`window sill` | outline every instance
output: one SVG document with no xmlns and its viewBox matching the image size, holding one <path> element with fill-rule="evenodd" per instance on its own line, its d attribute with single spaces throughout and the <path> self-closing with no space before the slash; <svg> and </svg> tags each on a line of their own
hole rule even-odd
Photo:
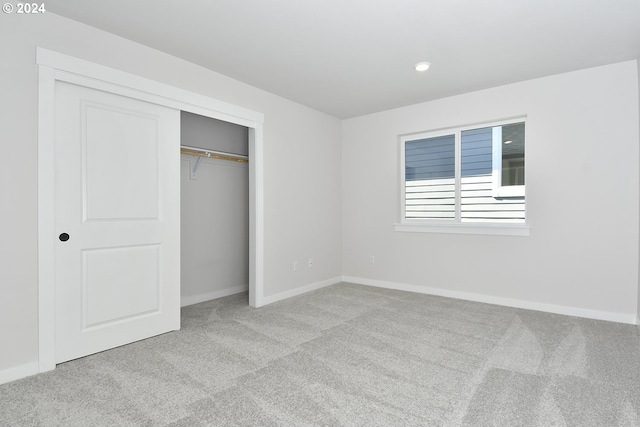
<svg viewBox="0 0 640 427">
<path fill-rule="evenodd" d="M 498 187 L 493 190 L 493 198 L 525 198 L 525 185 L 520 186 L 504 186 Z"/>
<path fill-rule="evenodd" d="M 421 232 L 434 233 L 457 234 L 501 235 L 516 236 L 529 236 L 530 230 L 530 226 L 523 224 L 481 224 L 473 223 L 438 224 L 404 223 L 396 223 L 394 226 L 396 232 Z"/>
</svg>

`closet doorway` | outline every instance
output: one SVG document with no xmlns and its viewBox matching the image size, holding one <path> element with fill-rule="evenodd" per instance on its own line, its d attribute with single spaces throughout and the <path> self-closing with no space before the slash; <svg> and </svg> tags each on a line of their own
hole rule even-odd
<svg viewBox="0 0 640 427">
<path fill-rule="evenodd" d="M 248 149 L 249 129 L 243 126 L 183 111 L 180 125 L 181 143 L 181 305 L 185 306 L 247 291 L 249 287 L 249 153 Z"/>
<path fill-rule="evenodd" d="M 92 201 L 92 206 L 102 206 L 97 219 L 81 215 L 81 224 L 91 226 L 92 237 L 108 238 L 113 235 L 109 227 L 124 219 L 140 220 L 137 229 L 143 229 L 153 222 L 153 215 L 133 209 L 119 198 L 118 204 L 126 211 L 111 213 L 109 197 L 132 192 L 111 189 L 109 177 L 116 177 L 113 182 L 126 188 L 128 182 L 119 175 L 143 174 L 143 179 L 175 187 L 180 185 L 179 174 L 165 174 L 153 165 L 171 165 L 176 169 L 181 166 L 179 132 L 164 133 L 162 129 L 140 125 L 142 119 L 155 120 L 156 113 L 136 113 L 138 106 L 155 105 L 174 112 L 166 120 L 177 124 L 182 111 L 245 127 L 248 135 L 248 212 L 248 259 L 249 305 L 256 308 L 263 305 L 264 258 L 263 117 L 261 113 L 101 65 L 38 47 L 36 56 L 39 69 L 38 156 L 38 372 L 51 371 L 62 358 L 56 358 L 58 314 L 66 311 L 65 305 L 56 303 L 57 290 L 67 282 L 56 273 L 64 271 L 56 262 L 56 254 L 71 242 L 84 241 L 85 234 L 82 230 L 71 233 L 61 227 L 60 218 L 66 218 L 66 205 L 60 203 L 58 190 L 62 188 L 59 173 L 70 158 L 91 160 L 104 177 L 95 182 L 106 186 L 100 193 L 101 199 Z M 80 114 L 78 134 L 81 140 L 70 151 L 55 130 L 69 127 L 58 121 L 62 116 L 56 113 L 56 108 L 64 108 L 59 88 L 65 84 L 106 95 L 123 102 L 127 99 L 135 100 L 134 108 L 117 105 L 102 114 L 96 123 L 93 115 L 83 114 L 91 105 L 79 97 L 74 97 L 75 107 L 66 109 Z M 142 129 L 152 136 L 159 130 L 167 137 L 163 150 L 141 149 L 140 153 L 134 150 L 121 151 L 110 149 L 101 134 L 116 138 L 122 127 L 109 125 L 114 121 L 127 123 L 128 128 Z M 100 263 L 92 263 L 92 268 L 111 272 L 113 276 L 122 276 L 119 265 L 126 264 L 125 273 L 137 271 L 137 265 L 127 257 L 112 256 L 104 247 L 91 246 L 80 248 L 84 256 L 100 252 Z M 156 265 L 151 249 L 180 240 L 180 222 L 178 215 L 167 216 L 157 214 L 163 220 L 170 220 L 173 231 L 161 235 L 147 245 L 156 245 L 139 256 L 147 260 L 146 265 Z M 164 274 L 160 268 L 155 283 L 166 282 L 171 292 L 158 291 L 157 296 L 161 299 L 169 297 L 172 312 L 179 312 L 180 276 Z M 147 200 L 153 195 L 164 206 L 180 206 L 179 191 L 165 191 L 160 184 L 158 194 L 139 193 L 145 209 L 152 205 Z M 101 280 L 92 282 L 84 270 L 75 269 L 84 296 L 95 282 L 104 290 L 110 287 L 104 276 L 96 273 L 91 276 Z M 86 167 L 83 173 L 74 173 L 81 202 L 68 204 L 68 209 L 76 211 L 87 204 Z M 180 270 L 179 250 L 162 252 L 158 262 L 176 272 Z M 115 324 L 122 318 L 130 318 L 126 312 L 124 316 L 112 305 L 106 315 L 98 318 L 98 322 Z M 114 347 L 132 341 L 123 334 L 115 333 L 107 347 Z M 144 319 L 146 306 L 129 306 L 137 319 Z M 75 315 L 73 327 L 83 329 L 84 320 Z M 97 231 L 92 222 L 114 223 Z M 116 243 L 115 249 L 121 252 L 128 248 L 126 243 Z M 105 152 L 89 153 L 90 146 L 98 147 Z M 100 338 L 98 351 L 104 349 L 105 342 Z M 103 158 L 114 160 L 106 168 Z M 165 310 L 156 304 L 150 311 Z M 84 132 L 102 126 L 99 132 Z M 167 332 L 180 325 L 163 328 Z M 137 136 L 131 144 L 139 144 Z M 149 136 L 145 141 L 155 141 Z M 140 205 L 140 199 L 133 204 Z"/>
</svg>

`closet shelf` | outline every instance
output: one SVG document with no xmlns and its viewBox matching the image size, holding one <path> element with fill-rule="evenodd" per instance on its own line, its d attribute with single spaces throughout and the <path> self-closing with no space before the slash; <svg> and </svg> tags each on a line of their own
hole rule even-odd
<svg viewBox="0 0 640 427">
<path fill-rule="evenodd" d="M 184 154 L 217 159 L 224 160 L 234 161 L 242 163 L 248 163 L 248 156 L 231 153 L 224 152 L 213 150 L 204 149 L 195 147 L 185 146 L 181 146 L 181 154 Z"/>
<path fill-rule="evenodd" d="M 224 152 L 181 145 L 181 154 L 192 155 L 198 157 L 196 164 L 190 174 L 190 178 L 193 180 L 197 179 L 196 176 L 201 161 L 203 157 L 224 160 L 233 161 L 241 163 L 248 163 L 248 156 Z"/>
</svg>

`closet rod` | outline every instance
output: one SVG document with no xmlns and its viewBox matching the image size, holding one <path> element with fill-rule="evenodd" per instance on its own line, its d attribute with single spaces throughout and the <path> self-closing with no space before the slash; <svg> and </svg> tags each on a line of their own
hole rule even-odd
<svg viewBox="0 0 640 427">
<path fill-rule="evenodd" d="M 181 153 L 185 154 L 218 159 L 227 160 L 232 160 L 237 162 L 246 163 L 248 162 L 248 156 L 238 154 L 230 153 L 219 151 L 200 148 L 181 145 Z"/>
</svg>

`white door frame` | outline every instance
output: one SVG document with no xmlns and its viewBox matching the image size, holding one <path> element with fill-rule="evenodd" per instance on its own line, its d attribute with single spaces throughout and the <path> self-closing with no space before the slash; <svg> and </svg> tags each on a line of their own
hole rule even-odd
<svg viewBox="0 0 640 427">
<path fill-rule="evenodd" d="M 39 66 L 38 149 L 38 287 L 39 373 L 55 369 L 55 240 L 57 235 L 55 228 L 55 158 L 54 154 L 55 98 L 55 81 L 63 81 L 138 99 L 244 126 L 249 127 L 249 235 L 249 304 L 253 307 L 264 306 L 264 205 L 263 182 L 263 114 L 192 92 L 87 61 L 38 47 L 36 61 Z"/>
</svg>

